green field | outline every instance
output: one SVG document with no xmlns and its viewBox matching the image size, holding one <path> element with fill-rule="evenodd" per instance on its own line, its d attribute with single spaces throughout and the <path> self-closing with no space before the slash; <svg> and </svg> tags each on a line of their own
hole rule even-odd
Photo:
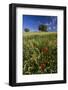
<svg viewBox="0 0 68 90">
<path fill-rule="evenodd" d="M 23 69 L 23 73 L 24 75 L 39 74 L 46 74 L 53 73 L 57 73 L 57 32 L 24 32 L 23 35 L 24 36 L 23 39 L 23 67 L 22 71 Z"/>
</svg>

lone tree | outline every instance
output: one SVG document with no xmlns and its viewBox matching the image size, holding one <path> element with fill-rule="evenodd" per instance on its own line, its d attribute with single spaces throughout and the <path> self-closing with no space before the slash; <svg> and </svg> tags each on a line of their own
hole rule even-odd
<svg viewBox="0 0 68 90">
<path fill-rule="evenodd" d="M 40 25 L 39 26 L 39 31 L 42 31 L 47 32 L 47 25 L 42 24 Z"/>
<path fill-rule="evenodd" d="M 25 32 L 29 32 L 30 30 L 27 28 L 24 29 Z"/>
</svg>

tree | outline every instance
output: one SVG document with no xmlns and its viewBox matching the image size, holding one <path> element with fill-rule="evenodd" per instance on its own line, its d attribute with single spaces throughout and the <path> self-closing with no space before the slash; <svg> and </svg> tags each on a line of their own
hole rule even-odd
<svg viewBox="0 0 68 90">
<path fill-rule="evenodd" d="M 39 31 L 43 31 L 47 32 L 47 25 L 42 24 L 40 25 L 39 26 Z"/>
<path fill-rule="evenodd" d="M 30 30 L 27 28 L 24 29 L 25 32 L 29 32 Z"/>
</svg>

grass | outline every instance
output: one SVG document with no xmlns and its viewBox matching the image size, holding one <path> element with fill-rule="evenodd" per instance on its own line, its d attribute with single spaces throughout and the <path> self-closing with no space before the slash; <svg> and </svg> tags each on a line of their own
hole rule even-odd
<svg viewBox="0 0 68 90">
<path fill-rule="evenodd" d="M 22 71 L 23 69 L 23 73 L 24 75 L 39 74 L 46 74 L 53 73 L 57 73 L 57 32 L 24 32 L 23 36 L 24 34 L 23 43 L 23 67 Z"/>
</svg>

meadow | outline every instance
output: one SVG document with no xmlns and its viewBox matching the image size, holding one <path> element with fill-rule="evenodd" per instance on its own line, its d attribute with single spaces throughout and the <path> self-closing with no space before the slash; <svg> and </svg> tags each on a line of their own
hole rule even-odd
<svg viewBox="0 0 68 90">
<path fill-rule="evenodd" d="M 23 68 L 22 66 L 23 73 L 24 75 L 39 74 L 46 74 L 57 73 L 57 32 L 24 32 L 23 35 Z"/>
</svg>

